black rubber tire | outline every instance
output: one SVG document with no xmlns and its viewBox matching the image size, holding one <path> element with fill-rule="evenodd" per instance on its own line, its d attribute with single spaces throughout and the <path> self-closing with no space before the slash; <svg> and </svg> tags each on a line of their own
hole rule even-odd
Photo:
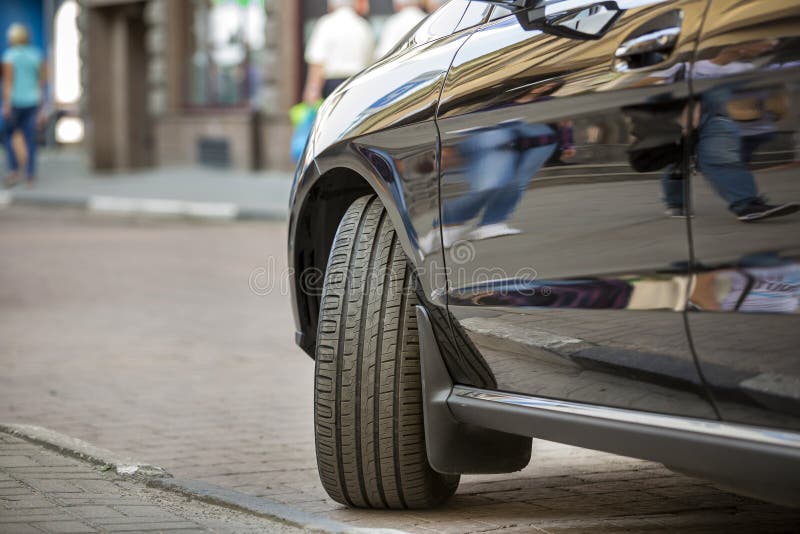
<svg viewBox="0 0 800 534">
<path fill-rule="evenodd" d="M 422 509 L 437 506 L 452 497 L 458 485 L 459 477 L 439 474 L 431 469 L 426 456 L 421 389 L 420 356 L 413 277 L 393 227 L 380 200 L 373 196 L 365 196 L 353 202 L 340 223 L 329 258 L 321 304 L 316 349 L 315 382 L 315 433 L 318 470 L 323 486 L 332 499 L 347 506 L 365 508 Z"/>
</svg>

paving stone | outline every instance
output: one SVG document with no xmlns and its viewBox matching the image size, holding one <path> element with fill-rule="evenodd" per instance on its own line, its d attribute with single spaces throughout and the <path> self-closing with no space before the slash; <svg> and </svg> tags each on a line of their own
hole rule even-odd
<svg viewBox="0 0 800 534">
<path fill-rule="evenodd" d="M 28 494 L 29 490 L 21 485 L 18 484 L 11 487 L 0 488 L 0 498 L 19 496 Z"/>
<path fill-rule="evenodd" d="M 50 506 L 50 501 L 38 495 L 30 494 L 20 496 L 16 496 L 12 498 L 6 498 L 0 499 L 0 507 L 10 510 L 23 510 L 44 508 Z"/>
<path fill-rule="evenodd" d="M 138 517 L 171 520 L 176 518 L 172 514 L 156 506 L 148 505 L 140 505 L 136 506 L 124 505 L 116 506 L 113 508 L 127 517 Z"/>
<path fill-rule="evenodd" d="M 106 220 L 39 212 L 23 213 L 9 209 L 0 212 L 0 248 L 6 252 L 0 278 L 5 300 L 0 301 L 0 339 L 14 339 L 13 349 L 0 348 L 0 420 L 38 424 L 165 468 L 178 477 L 196 479 L 287 503 L 302 510 L 368 526 L 377 514 L 344 509 L 326 496 L 316 475 L 313 430 L 313 362 L 295 346 L 288 294 L 280 289 L 256 296 L 247 285 L 251 272 L 273 260 L 272 270 L 279 276 L 286 270 L 286 225 L 275 223 L 208 224 Z M 693 478 L 676 475 L 657 464 L 536 440 L 530 467 L 510 475 L 465 476 L 453 504 L 431 514 L 409 513 L 391 517 L 394 525 L 415 532 L 431 532 L 430 524 L 456 524 L 465 529 L 534 532 L 549 525 L 562 531 L 688 531 L 695 527 L 726 534 L 746 519 L 748 525 L 800 525 L 799 512 L 729 495 Z M 137 498 L 102 496 L 79 486 L 75 476 L 80 492 L 48 493 L 58 506 L 109 506 L 141 504 Z M 5 436 L 0 458 L 18 463 L 26 442 Z M 554 322 L 540 328 L 572 328 L 576 331 L 601 332 L 590 320 L 571 326 Z M 702 514 L 725 510 L 714 524 L 701 524 L 699 516 L 685 513 L 702 507 Z M 35 465 L 16 467 L 14 473 L 37 473 Z M 55 325 L 45 331 L 29 328 L 33 324 Z M 624 335 L 629 325 L 621 325 L 612 335 Z M 49 394 L 57 383 L 58 401 Z"/>
<path fill-rule="evenodd" d="M 83 523 L 76 521 L 66 521 L 60 521 L 38 522 L 32 524 L 35 526 L 41 528 L 47 532 L 54 534 L 64 534 L 87 533 L 97 532 L 98 531 Z"/>
<path fill-rule="evenodd" d="M 90 464 L 83 464 L 83 471 L 73 471 L 74 478 L 49 479 L 47 469 L 41 469 L 34 473 L 18 473 L 14 467 L 0 467 L 0 472 L 8 478 L 12 484 L 2 483 L 6 492 L 13 491 L 14 495 L 0 495 L 0 533 L 4 534 L 17 532 L 24 534 L 30 532 L 58 534 L 123 531 L 129 532 L 210 531 L 225 533 L 254 532 L 296 532 L 294 528 L 257 517 L 253 517 L 221 508 L 190 502 L 183 497 L 150 489 L 143 484 L 132 479 L 121 479 L 114 471 L 99 473 Z M 32 444 L 16 450 L 25 457 L 32 458 L 56 471 L 60 469 L 59 455 Z M 0 438 L 0 449 L 14 443 Z"/>
<path fill-rule="evenodd" d="M 26 524 L 3 524 L 3 534 L 42 534 L 43 530 L 32 525 Z"/>
<path fill-rule="evenodd" d="M 54 501 L 64 506 L 87 505 L 134 505 L 141 504 L 141 500 L 135 497 L 120 496 L 92 495 L 83 493 L 81 494 L 64 494 L 56 496 L 52 495 Z"/>
<path fill-rule="evenodd" d="M 72 480 L 56 479 L 51 479 L 33 478 L 25 477 L 23 480 L 39 491 L 46 493 L 64 494 L 65 493 L 83 493 L 83 490 L 75 484 Z"/>
<path fill-rule="evenodd" d="M 93 472 L 87 472 L 85 465 L 76 465 L 62 466 L 56 467 L 35 465 L 37 466 L 21 467 L 8 469 L 8 472 L 18 476 L 28 476 L 47 472 L 48 478 L 57 478 L 61 475 L 68 477 L 74 476 L 78 478 L 82 475 L 90 477 L 95 476 Z"/>
<path fill-rule="evenodd" d="M 176 522 L 158 522 L 143 524 L 139 522 L 130 524 L 104 525 L 104 530 L 111 532 L 166 532 L 176 530 L 199 530 L 197 524 L 189 522 L 174 521 Z"/>
<path fill-rule="evenodd" d="M 12 455 L 0 456 L 0 468 L 9 467 L 15 467 L 38 466 L 38 464 L 31 457 L 17 454 Z"/>
<path fill-rule="evenodd" d="M 99 494 L 110 493 L 114 493 L 120 489 L 111 481 L 93 478 L 91 479 L 75 478 L 71 480 L 72 484 L 86 493 L 95 493 Z"/>
<path fill-rule="evenodd" d="M 27 523 L 53 521 L 57 521 L 63 519 L 64 515 L 55 508 L 48 508 L 46 510 L 30 514 L 19 514 L 13 513 L 9 515 L 0 516 L 0 524 L 15 523 Z"/>
<path fill-rule="evenodd" d="M 109 506 L 99 505 L 77 505 L 64 508 L 65 512 L 89 519 L 125 518 L 126 516 L 122 513 Z"/>
</svg>

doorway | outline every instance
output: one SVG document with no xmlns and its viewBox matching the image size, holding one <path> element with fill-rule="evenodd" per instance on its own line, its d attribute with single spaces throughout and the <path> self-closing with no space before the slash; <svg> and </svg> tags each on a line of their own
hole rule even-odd
<svg viewBox="0 0 800 534">
<path fill-rule="evenodd" d="M 89 114 L 91 122 L 90 157 L 93 168 L 99 170 L 115 170 L 141 168 L 152 165 L 153 151 L 153 133 L 148 111 L 148 57 L 146 45 L 145 1 L 91 8 L 89 12 Z"/>
</svg>

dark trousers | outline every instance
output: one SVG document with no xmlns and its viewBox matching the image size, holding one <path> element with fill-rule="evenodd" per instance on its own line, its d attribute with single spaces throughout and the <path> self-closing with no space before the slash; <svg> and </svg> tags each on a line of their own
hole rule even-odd
<svg viewBox="0 0 800 534">
<path fill-rule="evenodd" d="M 26 170 L 26 178 L 33 178 L 35 175 L 35 165 L 37 145 L 37 124 L 36 126 L 38 106 L 31 107 L 13 107 L 10 116 L 6 118 L 2 133 L 4 147 L 7 155 L 8 167 L 11 172 L 19 172 L 19 163 L 12 142 L 13 135 L 16 131 L 21 130 L 24 138 L 28 154 L 28 158 Z"/>
<path fill-rule="evenodd" d="M 329 79 L 324 82 L 322 93 L 323 98 L 327 98 L 337 87 L 346 81 L 346 79 Z"/>
<path fill-rule="evenodd" d="M 736 213 L 759 196 L 754 178 L 747 165 L 755 147 L 744 146 L 737 123 L 728 116 L 704 114 L 701 118 L 698 130 L 699 137 L 696 152 L 698 169 L 714 188 L 718 195 L 728 203 L 730 210 Z M 679 176 L 674 176 L 672 166 L 662 174 L 662 187 L 665 203 L 670 207 L 678 208 L 684 206 L 683 181 Z"/>
</svg>

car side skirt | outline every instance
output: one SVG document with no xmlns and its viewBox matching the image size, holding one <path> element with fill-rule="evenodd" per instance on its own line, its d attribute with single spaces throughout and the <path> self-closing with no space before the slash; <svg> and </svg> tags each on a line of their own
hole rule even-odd
<svg viewBox="0 0 800 534">
<path fill-rule="evenodd" d="M 496 432 L 507 444 L 509 435 L 537 438 L 661 463 L 673 470 L 707 479 L 727 489 L 783 505 L 800 506 L 800 434 L 780 429 L 758 427 L 556 400 L 444 383 L 441 376 L 444 365 L 424 313 L 418 310 L 422 355 L 423 390 L 428 458 L 449 459 L 448 472 L 453 472 L 452 459 L 463 457 L 463 453 L 452 451 L 453 444 L 460 442 L 453 435 L 460 427 Z M 464 463 L 470 472 L 495 472 L 503 463 L 500 457 L 489 461 L 495 469 L 481 469 L 479 458 L 473 457 Z M 509 462 L 515 470 L 520 468 L 519 460 Z M 436 459 L 430 465 L 438 470 Z M 503 447 L 495 449 L 500 456 Z M 450 424 L 441 424 L 450 417 Z"/>
</svg>

